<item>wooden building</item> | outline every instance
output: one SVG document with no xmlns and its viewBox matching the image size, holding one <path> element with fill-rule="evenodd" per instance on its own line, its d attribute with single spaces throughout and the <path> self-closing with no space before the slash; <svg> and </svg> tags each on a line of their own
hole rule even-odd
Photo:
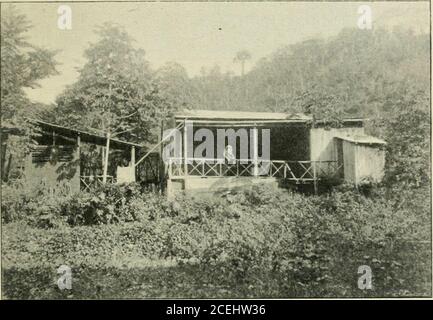
<svg viewBox="0 0 433 320">
<path fill-rule="evenodd" d="M 384 146 L 387 145 L 385 141 L 372 136 L 362 135 L 343 135 L 335 137 L 335 149 L 337 152 L 337 162 L 341 165 L 344 181 L 356 184 L 360 184 L 364 182 L 380 182 L 384 176 L 385 156 Z"/>
<path fill-rule="evenodd" d="M 339 128 L 329 128 L 327 123 L 316 121 L 304 114 L 294 114 L 255 112 L 192 110 L 185 110 L 174 115 L 172 121 L 179 134 L 182 146 L 180 152 L 161 159 L 164 148 L 169 142 L 162 136 L 157 144 L 151 147 L 119 140 L 102 134 L 96 134 L 40 121 L 33 121 L 41 133 L 36 139 L 37 144 L 26 158 L 22 168 L 28 182 L 37 185 L 43 182 L 54 187 L 64 180 L 69 184 L 71 191 L 86 190 L 100 183 L 138 181 L 156 183 L 165 187 L 169 196 L 181 191 L 217 191 L 231 189 L 247 185 L 268 183 L 276 186 L 299 185 L 309 185 L 317 192 L 319 183 L 326 181 L 345 181 L 358 184 L 365 180 L 380 182 L 383 176 L 385 157 L 383 148 L 385 141 L 365 135 L 363 119 L 344 119 Z M 202 129 L 206 129 L 212 135 L 212 157 L 195 156 L 194 150 L 202 144 L 201 139 L 196 139 Z M 222 140 L 224 147 L 230 144 L 235 144 L 230 162 L 217 148 Z M 269 158 L 262 159 L 264 148 L 262 144 L 265 129 L 269 134 Z M 221 130 L 226 134 L 230 130 L 235 133 L 235 142 L 227 136 L 218 141 Z M 246 131 L 247 143 L 240 145 L 242 130 Z M 110 162 L 105 151 L 108 146 L 110 151 Z M 247 152 L 242 154 L 242 148 L 247 145 Z M 80 151 L 87 144 L 86 153 Z"/>
<path fill-rule="evenodd" d="M 2 179 L 6 180 L 10 170 L 4 169 L 13 166 L 18 167 L 28 184 L 37 186 L 43 184 L 54 188 L 60 184 L 67 185 L 71 192 L 88 189 L 104 182 L 115 182 L 118 168 L 131 167 L 135 177 L 135 159 L 145 150 L 145 146 L 113 138 L 107 139 L 106 135 L 91 133 L 34 119 L 33 123 L 38 133 L 34 138 L 36 143 L 23 160 L 6 157 L 7 149 L 7 134 L 20 135 L 19 130 L 2 130 L 2 159 L 9 158 L 8 163 L 2 166 Z M 110 151 L 107 158 L 107 146 Z M 86 155 L 81 151 L 86 148 Z M 104 166 L 106 167 L 104 178 Z"/>
<path fill-rule="evenodd" d="M 280 185 L 286 183 L 311 184 L 317 192 L 319 182 L 325 179 L 342 179 L 356 183 L 371 175 L 375 181 L 379 181 L 384 168 L 384 155 L 376 146 L 384 144 L 382 140 L 366 136 L 364 130 L 364 123 L 362 119 L 344 119 L 339 128 L 328 128 L 326 122 L 316 121 L 304 114 L 294 114 L 254 112 L 193 110 L 187 110 L 174 115 L 175 124 L 182 132 L 182 140 L 183 144 L 181 157 L 172 157 L 166 161 L 167 190 L 169 195 L 183 190 L 202 191 L 217 191 L 255 183 L 269 183 Z M 252 157 L 248 159 L 242 159 L 238 148 L 236 149 L 235 160 L 229 164 L 220 155 L 212 159 L 195 157 L 191 151 L 202 142 L 191 139 L 201 128 L 207 128 L 217 135 L 218 128 L 237 130 L 243 128 L 249 131 L 249 148 L 253 148 Z M 263 162 L 257 158 L 262 149 L 260 133 L 264 129 L 270 129 L 270 159 L 266 160 L 269 170 L 261 173 L 253 169 Z M 338 150 L 343 151 L 343 157 L 339 158 Z M 369 169 L 363 163 L 370 160 Z M 357 148 L 349 148 L 353 142 Z M 343 148 L 339 147 L 341 143 L 336 141 L 343 141 Z M 353 138 L 355 142 L 349 141 L 349 137 Z M 193 146 L 188 146 L 193 140 Z"/>
</svg>

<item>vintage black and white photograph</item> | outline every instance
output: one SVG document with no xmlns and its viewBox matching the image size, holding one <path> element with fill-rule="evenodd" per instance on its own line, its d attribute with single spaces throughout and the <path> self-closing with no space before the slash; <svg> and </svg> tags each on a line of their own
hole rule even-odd
<svg viewBox="0 0 433 320">
<path fill-rule="evenodd" d="M 13 2 L 1 1 L 1 298 L 6 300 L 99 299 L 209 299 L 432 298 L 431 85 L 431 5 L 429 1 L 397 2 L 144 2 Z M 265 314 L 265 306 L 258 304 L 212 310 L 219 314 Z M 166 315 L 184 314 L 195 317 L 204 310 L 173 307 L 166 309 Z"/>
</svg>

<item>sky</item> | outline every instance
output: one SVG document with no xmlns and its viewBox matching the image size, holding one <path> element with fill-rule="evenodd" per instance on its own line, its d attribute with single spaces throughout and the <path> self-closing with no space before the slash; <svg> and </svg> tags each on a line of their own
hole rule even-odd
<svg viewBox="0 0 433 320">
<path fill-rule="evenodd" d="M 40 81 L 40 88 L 26 90 L 30 99 L 35 102 L 52 103 L 67 85 L 74 83 L 78 76 L 77 68 L 83 67 L 85 61 L 83 53 L 90 43 L 97 41 L 94 31 L 95 27 L 105 22 L 113 22 L 124 26 L 127 32 L 136 40 L 134 45 L 145 50 L 145 58 L 149 61 L 152 68 L 156 69 L 168 62 L 177 62 L 184 66 L 190 76 L 198 75 L 202 67 L 210 68 L 218 64 L 223 72 L 230 71 L 240 74 L 240 66 L 232 61 L 237 51 L 248 50 L 253 57 L 246 65 L 246 72 L 261 58 L 286 45 L 317 37 L 324 38 L 335 36 L 344 28 L 357 28 L 360 15 L 358 9 L 360 5 L 367 4 L 372 8 L 372 28 L 400 26 L 410 28 L 417 32 L 429 32 L 429 2 L 400 2 L 350 3 L 322 2 L 318 3 L 304 2 L 181 2 L 138 2 L 132 3 L 28 3 L 16 4 L 17 8 L 28 17 L 33 26 L 27 35 L 29 42 L 35 45 L 59 51 L 56 57 L 59 74 Z M 62 30 L 57 27 L 58 16 L 58 7 L 63 4 L 69 5 L 72 10 L 72 30 Z"/>
</svg>

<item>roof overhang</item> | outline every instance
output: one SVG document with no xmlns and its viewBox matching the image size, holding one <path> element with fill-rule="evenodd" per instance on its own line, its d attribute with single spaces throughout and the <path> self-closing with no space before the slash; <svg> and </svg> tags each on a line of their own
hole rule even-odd
<svg viewBox="0 0 433 320">
<path fill-rule="evenodd" d="M 41 120 L 36 120 L 32 119 L 28 121 L 37 127 L 40 131 L 40 133 L 50 134 L 54 133 L 60 136 L 71 139 L 78 139 L 79 136 L 81 142 L 83 142 L 102 146 L 106 146 L 107 142 L 107 137 L 102 134 L 98 134 L 92 133 L 82 130 L 67 127 L 51 123 L 46 122 Z M 114 138 L 110 138 L 110 147 L 114 149 L 118 149 L 122 150 L 127 149 L 134 147 L 140 149 L 147 149 L 148 146 L 143 145 L 125 141 Z M 16 135 L 20 135 L 24 132 L 18 128 L 6 128 L 2 128 L 2 133 L 6 133 Z"/>
<path fill-rule="evenodd" d="M 338 139 L 352 143 L 356 144 L 373 145 L 386 145 L 387 143 L 383 140 L 373 136 L 367 135 L 339 135 L 334 138 Z"/>
<path fill-rule="evenodd" d="M 285 113 L 259 112 L 231 111 L 198 110 L 184 110 L 175 114 L 174 118 L 176 122 L 186 121 L 190 121 L 195 124 L 210 126 L 232 127 L 253 126 L 280 125 L 288 124 L 297 125 L 303 125 L 312 124 L 313 118 L 308 115 L 300 113 L 295 113 L 291 114 Z M 364 120 L 357 118 L 342 119 L 342 122 L 346 125 L 362 125 Z M 326 122 L 321 120 L 316 120 L 315 124 L 326 124 Z"/>
<path fill-rule="evenodd" d="M 39 120 L 31 120 L 35 124 L 45 132 L 51 132 L 71 138 L 76 138 L 80 137 L 80 141 L 84 142 L 98 145 L 105 146 L 107 142 L 107 137 L 101 134 L 96 134 L 81 130 L 58 125 L 46 122 Z M 132 147 L 141 148 L 145 148 L 145 146 L 138 144 L 125 141 L 113 138 L 110 138 L 110 147 L 120 149 L 124 149 Z"/>
</svg>

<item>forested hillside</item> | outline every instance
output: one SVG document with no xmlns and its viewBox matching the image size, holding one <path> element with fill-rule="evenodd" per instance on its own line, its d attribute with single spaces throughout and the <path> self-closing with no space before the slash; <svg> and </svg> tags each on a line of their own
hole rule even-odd
<svg viewBox="0 0 433 320">
<path fill-rule="evenodd" d="M 324 39 L 314 39 L 287 46 L 262 59 L 243 77 L 221 72 L 219 68 L 203 69 L 202 74 L 189 80 L 190 89 L 185 90 L 185 79 L 182 89 L 178 94 L 184 98 L 183 103 L 193 108 L 230 110 L 235 108 L 247 110 L 270 111 L 296 110 L 304 104 L 306 99 L 332 97 L 334 108 L 341 108 L 351 116 L 372 116 L 392 111 L 396 101 L 409 91 L 427 95 L 429 87 L 429 43 L 427 34 L 416 34 L 407 30 L 370 30 L 346 29 L 334 38 Z M 179 66 L 173 74 L 173 87 L 178 87 L 179 75 Z"/>
<path fill-rule="evenodd" d="M 183 66 L 175 62 L 170 62 L 155 71 L 145 57 L 144 52 L 133 47 L 133 41 L 123 29 L 112 28 L 100 33 L 100 41 L 91 44 L 85 55 L 89 62 L 81 68 L 79 80 L 57 97 L 57 105 L 49 115 L 52 121 L 71 124 L 104 130 L 109 127 L 128 139 L 139 141 L 148 136 L 147 132 L 170 112 L 185 108 L 197 109 L 289 112 L 307 112 L 318 118 L 335 120 L 344 117 L 362 117 L 376 120 L 393 117 L 412 108 L 421 112 L 423 118 L 429 114 L 429 39 L 427 34 L 416 34 L 409 30 L 397 29 L 391 31 L 383 29 L 373 30 L 344 29 L 335 37 L 324 39 L 313 39 L 281 48 L 269 56 L 261 58 L 246 74 L 223 73 L 219 66 L 203 67 L 200 75 L 190 77 Z M 255 54 L 241 50 L 243 57 L 233 57 L 241 66 Z M 378 126 L 376 122 L 371 133 L 387 138 L 383 123 Z M 99 54 L 111 50 L 111 54 Z M 124 111 L 120 106 L 127 107 Z"/>
</svg>

